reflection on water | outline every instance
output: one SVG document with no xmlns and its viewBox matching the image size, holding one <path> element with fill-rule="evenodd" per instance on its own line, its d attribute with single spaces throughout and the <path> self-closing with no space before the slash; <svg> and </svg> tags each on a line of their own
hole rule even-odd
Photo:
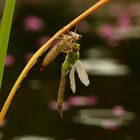
<svg viewBox="0 0 140 140">
<path fill-rule="evenodd" d="M 104 75 L 113 76 L 128 75 L 130 72 L 129 67 L 127 65 L 119 64 L 116 60 L 112 59 L 94 59 L 96 58 L 92 59 L 81 60 L 86 69 L 89 74 L 98 75 Z"/>
<path fill-rule="evenodd" d="M 53 138 L 46 137 L 32 136 L 19 136 L 21 137 L 18 136 L 12 139 L 13 140 L 56 140 Z"/>
<path fill-rule="evenodd" d="M 91 107 L 97 104 L 97 97 L 95 96 L 71 96 L 65 100 L 63 104 L 63 111 L 67 111 L 71 109 L 69 108 L 76 107 L 82 107 L 86 106 L 87 107 Z M 57 110 L 57 101 L 51 101 L 48 106 L 50 110 Z"/>
<path fill-rule="evenodd" d="M 110 53 L 105 50 L 97 49 L 98 48 L 94 49 L 96 48 L 92 49 L 87 49 L 86 53 L 85 51 L 87 57 L 88 58 L 84 59 L 81 60 L 88 73 L 93 75 L 97 75 L 112 76 L 122 76 L 129 75 L 130 73 L 130 69 L 128 65 L 119 63 L 118 60 L 113 58 L 109 57 Z"/>
<path fill-rule="evenodd" d="M 84 109 L 86 110 L 81 110 L 79 111 L 77 116 L 74 117 L 74 122 L 76 123 L 80 123 L 88 125 L 100 126 L 104 128 L 113 129 L 114 129 L 120 126 L 124 125 L 128 125 L 129 121 L 132 121 L 133 120 L 135 115 L 133 114 L 135 113 L 125 111 L 121 114 L 119 116 L 114 114 L 113 111 L 114 110 L 104 109 Z"/>
</svg>

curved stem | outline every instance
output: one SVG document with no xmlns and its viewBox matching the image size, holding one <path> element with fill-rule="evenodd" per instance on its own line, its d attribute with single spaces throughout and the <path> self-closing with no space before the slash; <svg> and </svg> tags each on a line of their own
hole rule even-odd
<svg viewBox="0 0 140 140">
<path fill-rule="evenodd" d="M 0 114 L 0 123 L 2 122 L 4 117 L 5 117 L 7 111 L 10 106 L 12 100 L 20 84 L 34 64 L 39 57 L 40 56 L 46 51 L 54 40 L 63 34 L 74 26 L 80 21 L 85 18 L 92 13 L 98 9 L 102 6 L 106 4 L 106 3 L 110 1 L 111 0 L 101 0 L 98 2 L 86 11 L 76 18 L 71 22 L 61 29 L 46 43 L 34 54 L 23 70 L 15 83 L 3 107 Z"/>
</svg>

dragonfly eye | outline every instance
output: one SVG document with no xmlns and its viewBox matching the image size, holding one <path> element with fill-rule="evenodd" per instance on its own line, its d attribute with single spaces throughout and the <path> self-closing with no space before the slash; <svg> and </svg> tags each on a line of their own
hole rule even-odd
<svg viewBox="0 0 140 140">
<path fill-rule="evenodd" d="M 73 48 L 74 51 L 79 52 L 80 50 L 80 44 L 76 43 L 74 43 Z"/>
</svg>

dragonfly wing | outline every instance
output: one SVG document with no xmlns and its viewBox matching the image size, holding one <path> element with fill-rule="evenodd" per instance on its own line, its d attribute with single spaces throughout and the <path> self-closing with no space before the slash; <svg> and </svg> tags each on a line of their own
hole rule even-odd
<svg viewBox="0 0 140 140">
<path fill-rule="evenodd" d="M 78 76 L 80 80 L 84 85 L 88 86 L 90 82 L 86 71 L 85 70 L 85 69 L 82 64 L 80 60 L 79 60 L 77 61 L 76 61 L 75 65 L 77 73 L 78 73 Z"/>
<path fill-rule="evenodd" d="M 74 94 L 76 92 L 76 88 L 75 77 L 75 65 L 73 65 L 70 71 L 69 76 L 71 88 Z"/>
</svg>

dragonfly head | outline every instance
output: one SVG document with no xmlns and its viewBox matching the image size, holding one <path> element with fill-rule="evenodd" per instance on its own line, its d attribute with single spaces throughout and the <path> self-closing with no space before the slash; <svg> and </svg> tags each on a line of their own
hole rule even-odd
<svg viewBox="0 0 140 140">
<path fill-rule="evenodd" d="M 75 41 L 80 40 L 82 37 L 83 36 L 75 32 L 70 31 L 69 34 L 73 39 Z"/>
</svg>

